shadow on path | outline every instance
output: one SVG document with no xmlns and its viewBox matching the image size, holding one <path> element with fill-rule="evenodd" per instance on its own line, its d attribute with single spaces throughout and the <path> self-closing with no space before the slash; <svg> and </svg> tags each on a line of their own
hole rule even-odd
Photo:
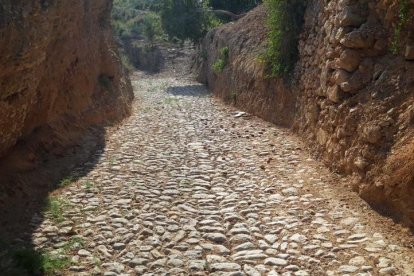
<svg viewBox="0 0 414 276">
<path fill-rule="evenodd" d="M 29 137 L 24 141 L 20 141 L 13 151 L 6 157 L 0 160 L 0 252 L 0 275 L 50 275 L 51 270 L 60 266 L 69 264 L 69 260 L 52 259 L 47 252 L 36 251 L 33 241 L 33 234 L 36 228 L 47 218 L 43 216 L 43 212 L 46 208 L 50 208 L 50 193 L 56 190 L 63 184 L 75 181 L 85 175 L 95 167 L 99 160 L 105 146 L 105 130 L 102 126 L 91 129 L 78 129 L 71 133 L 71 137 L 63 137 L 67 140 L 62 142 L 62 137 L 54 137 L 50 139 L 43 140 L 37 137 Z M 49 238 L 53 240 L 53 232 Z M 38 144 L 31 143 L 37 140 Z M 68 233 L 69 236 L 76 233 Z"/>
<path fill-rule="evenodd" d="M 201 85 L 193 85 L 179 86 L 175 86 L 167 88 L 167 93 L 171 94 L 175 96 L 195 96 L 193 97 L 206 96 L 210 94 L 208 90 L 204 85 L 200 84 Z"/>
</svg>

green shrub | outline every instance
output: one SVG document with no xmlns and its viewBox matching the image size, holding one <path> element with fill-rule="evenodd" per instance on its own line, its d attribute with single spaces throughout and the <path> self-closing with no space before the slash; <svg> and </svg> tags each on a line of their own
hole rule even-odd
<svg viewBox="0 0 414 276">
<path fill-rule="evenodd" d="M 46 201 L 45 211 L 46 213 L 46 217 L 48 217 L 56 222 L 61 222 L 65 220 L 64 211 L 68 206 L 67 202 L 61 199 L 52 197 L 49 197 Z"/>
<path fill-rule="evenodd" d="M 57 271 L 58 272 L 67 267 L 70 265 L 70 260 L 66 257 L 55 256 L 50 254 L 43 254 L 42 257 L 42 268 L 46 275 L 57 275 Z"/>
<path fill-rule="evenodd" d="M 229 47 L 225 46 L 227 47 L 224 47 L 219 50 L 219 54 L 223 60 L 228 60 L 229 54 Z"/>
<path fill-rule="evenodd" d="M 219 59 L 215 61 L 212 66 L 212 69 L 214 73 L 218 74 L 222 72 L 224 70 L 226 63 L 223 59 Z"/>
<path fill-rule="evenodd" d="M 146 13 L 143 19 L 143 21 L 142 32 L 144 36 L 147 43 L 152 47 L 157 38 L 162 36 L 161 20 L 159 15 L 155 14 L 157 13 Z"/>
<path fill-rule="evenodd" d="M 222 72 L 227 64 L 229 57 L 229 53 L 230 51 L 228 47 L 227 46 L 220 49 L 219 50 L 219 58 L 213 63 L 212 68 L 213 72 L 216 74 L 218 74 Z"/>
<path fill-rule="evenodd" d="M 112 12 L 112 25 L 116 36 L 122 41 L 129 38 L 139 36 L 143 36 L 148 43 L 152 44 L 154 41 L 162 36 L 161 20 L 157 12 L 161 1 L 141 0 L 114 0 Z"/>
<path fill-rule="evenodd" d="M 213 30 L 211 29 L 217 28 L 226 23 L 226 22 L 217 17 L 214 13 L 208 12 L 205 15 L 206 24 L 205 22 L 206 30 L 206 31 Z"/>
<path fill-rule="evenodd" d="M 160 13 L 163 29 L 170 39 L 175 38 L 182 42 L 188 39 L 195 43 L 197 43 L 205 34 L 208 30 L 207 25 L 207 15 L 203 12 L 203 5 L 201 2 L 194 0 L 163 0 Z"/>
<path fill-rule="evenodd" d="M 394 30 L 393 38 L 392 40 L 390 49 L 393 54 L 397 54 L 400 50 L 401 46 L 401 34 L 402 30 L 410 19 L 410 11 L 411 9 L 410 4 L 408 0 L 398 0 L 399 6 L 399 20 Z"/>
<path fill-rule="evenodd" d="M 267 23 L 269 30 L 267 42 L 267 47 L 266 51 L 261 58 L 265 64 L 266 72 L 269 77 L 279 77 L 289 75 L 293 70 L 298 57 L 298 41 L 304 20 L 304 14 L 306 6 L 306 0 L 266 0 L 264 1 L 268 11 Z"/>
</svg>

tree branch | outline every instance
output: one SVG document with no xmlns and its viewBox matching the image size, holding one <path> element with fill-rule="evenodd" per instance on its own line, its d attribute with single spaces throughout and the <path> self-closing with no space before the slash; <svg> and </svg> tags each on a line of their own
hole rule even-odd
<svg viewBox="0 0 414 276">
<path fill-rule="evenodd" d="M 218 15 L 222 15 L 229 16 L 233 22 L 234 21 L 237 20 L 245 16 L 246 14 L 247 13 L 240 14 L 238 15 L 226 10 L 214 10 L 210 8 L 208 9 L 197 9 L 196 12 L 202 13 L 206 12 L 210 12 L 215 14 Z"/>
<path fill-rule="evenodd" d="M 247 13 L 240 14 L 238 15 L 233 13 L 229 11 L 223 10 L 213 10 L 209 9 L 211 10 L 207 10 L 214 13 L 217 15 L 225 15 L 230 17 L 233 21 L 236 20 L 237 20 L 245 16 L 246 14 Z"/>
</svg>

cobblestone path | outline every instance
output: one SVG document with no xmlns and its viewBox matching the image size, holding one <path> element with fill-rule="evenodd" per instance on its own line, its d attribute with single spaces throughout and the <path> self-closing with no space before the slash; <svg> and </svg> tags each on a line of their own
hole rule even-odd
<svg viewBox="0 0 414 276">
<path fill-rule="evenodd" d="M 135 76 L 134 84 L 137 96 L 137 106 L 134 113 L 110 138 L 95 168 L 77 182 L 62 189 L 55 199 L 55 205 L 64 210 L 62 215 L 52 209 L 33 235 L 33 240 L 37 248 L 68 257 L 72 264 L 62 274 L 70 275 L 412 275 L 412 257 L 399 243 L 390 240 L 366 222 L 366 216 L 356 209 L 348 208 L 326 194 L 334 187 L 335 177 L 313 160 L 297 139 L 287 131 L 252 116 L 248 116 L 222 104 L 210 96 L 203 86 L 183 79 L 159 75 L 154 77 Z"/>
</svg>

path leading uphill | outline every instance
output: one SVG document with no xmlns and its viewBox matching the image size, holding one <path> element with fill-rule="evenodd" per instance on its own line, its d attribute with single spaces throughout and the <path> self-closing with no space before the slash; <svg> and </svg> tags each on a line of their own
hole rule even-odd
<svg viewBox="0 0 414 276">
<path fill-rule="evenodd" d="M 303 145 L 290 133 L 258 118 L 241 113 L 211 97 L 203 86 L 185 79 L 164 75 L 149 77 L 136 73 L 133 80 L 138 103 L 133 114 L 110 138 L 100 160 L 94 169 L 78 181 L 64 188 L 54 198 L 48 215 L 35 232 L 33 240 L 37 248 L 66 258 L 72 263 L 62 272 L 66 275 L 414 275 L 411 265 L 414 261 L 412 253 L 397 239 L 387 237 L 365 204 L 353 205 L 333 195 L 339 180 L 311 158 Z"/>
</svg>

